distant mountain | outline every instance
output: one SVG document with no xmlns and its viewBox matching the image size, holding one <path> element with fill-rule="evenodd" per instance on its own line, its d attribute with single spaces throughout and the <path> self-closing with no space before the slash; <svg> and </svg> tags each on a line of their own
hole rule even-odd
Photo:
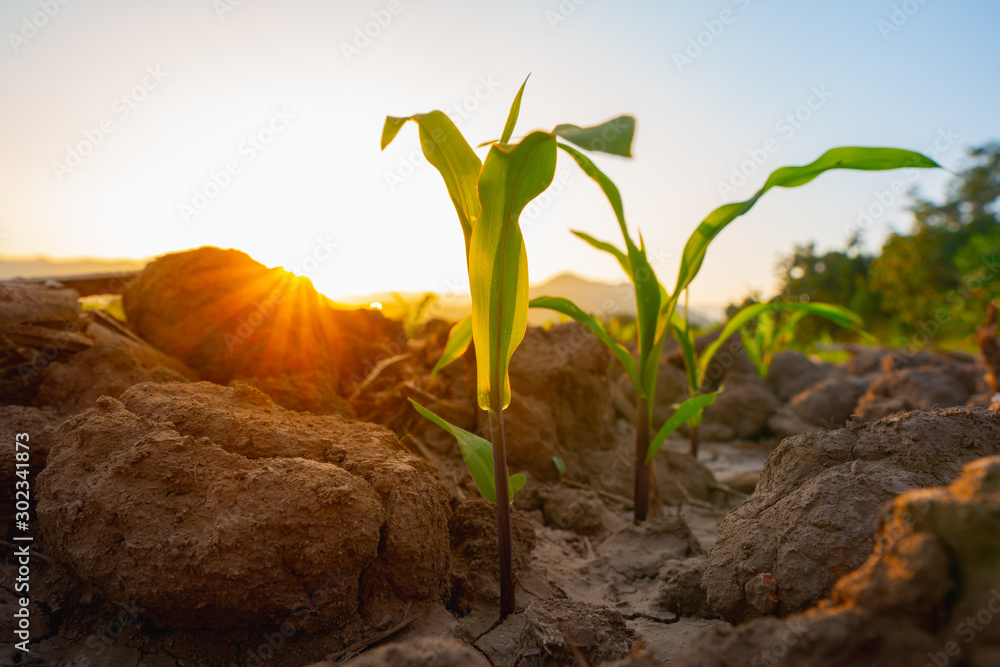
<svg viewBox="0 0 1000 667">
<path fill-rule="evenodd" d="M 616 284 L 592 281 L 567 272 L 556 276 L 541 284 L 529 288 L 529 298 L 535 298 L 541 296 L 555 296 L 569 299 L 586 312 L 606 320 L 618 316 L 634 317 L 635 313 L 634 291 L 631 284 L 626 282 Z M 531 309 L 529 313 L 529 323 L 534 324 L 542 324 L 558 317 L 550 311 L 543 311 Z"/>
<path fill-rule="evenodd" d="M 108 260 L 96 259 L 56 260 L 47 258 L 27 259 L 6 259 L 0 256 L 0 280 L 16 278 L 31 278 L 69 276 L 126 271 L 127 272 L 141 270 L 151 260 Z"/>
</svg>

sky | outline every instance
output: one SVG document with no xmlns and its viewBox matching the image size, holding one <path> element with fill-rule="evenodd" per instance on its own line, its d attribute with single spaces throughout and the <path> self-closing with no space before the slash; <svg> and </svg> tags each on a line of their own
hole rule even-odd
<svg viewBox="0 0 1000 667">
<path fill-rule="evenodd" d="M 594 159 L 620 187 L 630 228 L 641 229 L 656 273 L 670 287 L 685 240 L 701 219 L 720 204 L 749 197 L 779 166 L 809 163 L 833 145 L 884 145 L 924 151 L 950 170 L 960 170 L 966 148 L 1000 137 L 1000 2 L 985 0 L 700 1 L 520 0 L 498 3 L 421 0 L 312 1 L 308 0 L 6 0 L 0 4 L 0 258 L 142 258 L 204 245 L 239 248 L 268 266 L 283 266 L 309 278 L 331 298 L 390 290 L 464 292 L 468 284 L 460 225 L 439 175 L 420 155 L 416 128 L 411 123 L 385 151 L 378 149 L 384 117 L 445 109 L 473 145 L 498 137 L 516 91 L 529 73 L 517 134 L 566 122 L 587 126 L 626 112 L 638 118 L 633 159 L 599 155 Z M 715 241 L 691 292 L 693 303 L 719 303 L 775 288 L 774 263 L 797 244 L 815 242 L 820 249 L 841 248 L 859 225 L 870 248 L 909 224 L 903 188 L 940 198 L 949 173 L 929 170 L 915 179 L 900 173 L 834 172 L 798 189 L 773 191 Z M 605 281 L 622 279 L 617 263 L 569 235 L 572 228 L 621 244 L 615 217 L 596 185 L 561 155 L 555 184 L 521 218 L 533 284 L 566 271 Z"/>
</svg>

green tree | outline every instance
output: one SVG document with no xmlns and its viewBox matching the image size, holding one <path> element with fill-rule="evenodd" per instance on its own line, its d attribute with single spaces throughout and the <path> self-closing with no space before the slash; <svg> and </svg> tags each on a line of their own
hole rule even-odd
<svg viewBox="0 0 1000 667">
<path fill-rule="evenodd" d="M 796 301 L 819 301 L 843 305 L 860 316 L 869 330 L 883 323 L 880 295 L 869 287 L 867 277 L 873 261 L 873 256 L 861 252 L 860 238 L 855 236 L 845 251 L 833 251 L 817 254 L 814 243 L 796 246 L 791 255 L 784 257 L 777 266 L 778 277 L 782 285 L 781 291 L 775 300 Z M 815 318 L 806 318 L 798 324 L 797 337 L 801 340 L 810 341 L 828 335 L 834 339 L 853 338 L 855 334 L 826 320 Z"/>
<path fill-rule="evenodd" d="M 814 244 L 798 246 L 778 263 L 777 271 L 781 289 L 777 299 L 822 301 L 844 305 L 862 317 L 867 330 L 887 343 L 917 348 L 931 342 L 944 346 L 974 346 L 975 326 L 981 322 L 989 299 L 1000 296 L 1000 143 L 992 143 L 969 150 L 967 166 L 953 178 L 941 203 L 914 195 L 910 210 L 914 220 L 908 232 L 891 233 L 876 256 L 863 252 L 859 235 L 852 238 L 845 249 L 817 254 Z M 821 320 L 809 318 L 800 323 L 797 336 L 799 344 L 829 335 L 836 339 L 852 335 Z"/>
<path fill-rule="evenodd" d="M 970 164 L 957 175 L 950 184 L 944 201 L 940 204 L 916 196 L 910 209 L 915 218 L 909 234 L 892 234 L 883 245 L 881 253 L 871 264 L 870 285 L 882 298 L 882 311 L 889 317 L 894 332 L 916 347 L 931 338 L 940 343 L 971 342 L 975 325 L 981 321 L 987 303 L 1000 286 L 1000 272 L 995 261 L 1000 248 L 1000 222 L 997 204 L 1000 197 L 1000 142 L 969 150 Z"/>
</svg>

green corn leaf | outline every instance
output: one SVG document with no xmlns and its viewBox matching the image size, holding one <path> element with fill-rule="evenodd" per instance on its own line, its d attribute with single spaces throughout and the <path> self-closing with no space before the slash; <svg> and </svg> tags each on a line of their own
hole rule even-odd
<svg viewBox="0 0 1000 667">
<path fill-rule="evenodd" d="M 638 248 L 628 233 L 620 193 L 614 184 L 589 158 L 570 146 L 560 143 L 559 147 L 573 157 L 583 171 L 599 185 L 610 203 L 618 221 L 626 245 L 628 264 L 636 295 L 639 354 L 640 393 L 647 396 L 654 396 L 659 359 L 655 358 L 657 349 L 662 350 L 662 342 L 658 344 L 656 337 L 657 319 L 660 309 L 661 287 L 647 258 L 644 244 Z M 619 263 L 625 266 L 619 257 Z"/>
<path fill-rule="evenodd" d="M 666 340 L 665 336 L 654 342 L 651 348 L 643 354 L 640 350 L 640 357 L 643 361 L 641 368 L 640 380 L 643 386 L 640 394 L 648 399 L 647 403 L 648 411 L 647 416 L 651 425 L 653 415 L 654 403 L 652 399 L 655 395 L 656 388 L 663 350 Z"/>
<path fill-rule="evenodd" d="M 509 477 L 509 495 L 512 502 L 515 493 L 522 489 L 525 485 L 527 480 L 526 475 L 522 474 L 516 474 Z"/>
<path fill-rule="evenodd" d="M 755 367 L 761 377 L 765 377 L 767 368 L 764 361 L 765 354 L 764 349 L 764 344 L 758 335 L 750 335 L 746 333 L 744 329 L 740 330 L 741 339 L 744 349 L 748 358 Z"/>
<path fill-rule="evenodd" d="M 734 219 L 748 212 L 767 191 L 774 187 L 792 188 L 806 184 L 828 170 L 843 169 L 875 171 L 902 168 L 934 168 L 941 167 L 935 161 L 917 152 L 893 148 L 863 147 L 840 147 L 829 150 L 809 165 L 782 167 L 771 173 L 764 185 L 754 196 L 745 201 L 723 205 L 708 215 L 690 237 L 684 249 L 676 285 L 670 307 L 675 307 L 680 294 L 693 280 L 699 271 L 710 243 Z"/>
<path fill-rule="evenodd" d="M 570 230 L 570 232 L 596 249 L 606 252 L 614 256 L 630 281 L 633 279 L 628 257 L 625 253 L 611 243 L 599 240 L 582 231 L 574 230 Z"/>
<path fill-rule="evenodd" d="M 661 294 L 662 288 L 647 257 L 644 242 L 640 232 L 640 248 L 630 250 L 630 263 L 633 268 L 633 281 L 636 297 L 640 368 L 640 375 L 645 396 L 649 399 L 649 415 L 652 419 L 652 405 L 665 338 L 658 341 L 656 334 L 661 303 Z"/>
<path fill-rule="evenodd" d="M 688 323 L 674 310 L 671 319 L 670 327 L 681 348 L 690 391 L 697 391 L 700 387 L 698 380 L 698 368 L 696 344 L 693 332 Z"/>
<path fill-rule="evenodd" d="M 436 375 L 439 371 L 459 358 L 465 353 L 472 341 L 472 321 L 470 315 L 457 322 L 451 329 L 445 348 L 441 357 L 432 370 L 432 375 Z"/>
<path fill-rule="evenodd" d="M 623 346 L 612 338 L 600 320 L 586 313 L 570 300 L 560 297 L 543 296 L 530 300 L 529 308 L 549 309 L 567 315 L 581 324 L 597 336 L 613 353 L 625 370 L 629 378 L 639 392 L 641 388 L 636 363 L 630 352 Z"/>
<path fill-rule="evenodd" d="M 480 203 L 477 193 L 477 182 L 482 165 L 477 155 L 448 116 L 439 110 L 407 117 L 387 117 L 384 125 L 381 144 L 383 150 L 392 142 L 406 121 L 410 120 L 418 124 L 421 147 L 426 158 L 441 174 L 458 215 L 463 232 L 467 259 L 469 254 L 472 230 L 480 211 Z"/>
<path fill-rule="evenodd" d="M 565 462 L 561 458 L 557 456 L 553 456 L 552 459 L 553 463 L 556 468 L 560 478 L 561 478 L 565 475 L 567 470 Z"/>
<path fill-rule="evenodd" d="M 830 320 L 843 327 L 859 329 L 863 323 L 860 317 L 848 309 L 835 305 L 823 303 L 757 303 L 744 308 L 729 320 L 716 340 L 704 350 L 699 361 L 698 372 L 699 386 L 704 380 L 707 369 L 714 355 L 725 341 L 734 333 L 756 317 L 766 312 L 787 309 L 804 311 Z"/>
<path fill-rule="evenodd" d="M 513 102 L 499 143 L 503 146 L 507 145 L 513 133 L 519 114 L 520 106 L 523 93 L 530 74 L 522 84 Z"/>
<path fill-rule="evenodd" d="M 645 461 L 649 463 L 653 461 L 666 439 L 684 423 L 696 417 L 700 420 L 698 416 L 706 407 L 714 403 L 718 395 L 718 391 L 693 397 L 680 404 L 675 412 L 660 429 L 650 443 Z"/>
<path fill-rule="evenodd" d="M 508 369 L 511 356 L 523 337 L 527 326 L 528 294 L 527 258 L 518 221 L 523 208 L 550 185 L 554 176 L 556 160 L 556 140 L 551 134 L 534 131 L 517 144 L 509 147 L 491 146 L 477 184 L 482 210 L 473 231 L 469 257 L 469 273 L 472 298 L 472 331 L 477 354 L 477 396 L 480 407 L 495 414 L 506 408 L 510 400 Z"/>
<path fill-rule="evenodd" d="M 620 193 L 614 183 L 586 156 L 567 144 L 559 143 L 558 146 L 573 158 L 586 175 L 595 181 L 601 188 L 609 202 L 615 214 L 625 241 L 630 259 L 633 251 L 637 249 L 634 242 L 628 233 L 627 226 L 625 220 L 622 199 Z"/>
<path fill-rule="evenodd" d="M 635 120 L 632 116 L 624 115 L 609 120 L 598 125 L 583 128 L 570 124 L 561 124 L 555 127 L 552 133 L 588 151 L 597 151 L 631 158 L 631 147 L 635 130 Z"/>
<path fill-rule="evenodd" d="M 458 443 L 463 457 L 478 490 L 489 503 L 496 503 L 496 498 L 492 446 L 490 442 L 448 422 L 422 406 L 412 399 L 408 399 L 418 413 L 455 437 Z M 524 475 L 519 474 L 509 477 L 510 498 L 525 485 L 526 479 Z"/>
</svg>

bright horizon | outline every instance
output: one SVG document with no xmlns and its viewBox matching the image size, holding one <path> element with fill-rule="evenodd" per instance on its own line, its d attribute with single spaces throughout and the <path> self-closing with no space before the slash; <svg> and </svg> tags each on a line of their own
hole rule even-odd
<svg viewBox="0 0 1000 667">
<path fill-rule="evenodd" d="M 440 177 L 420 156 L 415 125 L 408 125 L 383 153 L 378 145 L 384 116 L 447 109 L 473 144 L 498 137 L 514 93 L 530 71 L 516 134 L 561 123 L 592 124 L 626 112 L 638 118 L 633 160 L 598 155 L 595 161 L 618 183 L 631 230 L 641 229 L 659 277 L 670 288 L 683 242 L 701 219 L 720 204 L 747 198 L 778 166 L 807 163 L 836 145 L 888 145 L 928 152 L 950 170 L 962 168 L 964 149 L 1000 137 L 1000 45 L 993 35 L 1000 22 L 1000 6 L 983 1 L 951 3 L 848 0 L 835 6 L 724 0 L 712 3 L 559 1 L 485 7 L 453 2 L 376 1 L 338 5 L 301 0 L 277 6 L 249 0 L 181 0 L 177 2 L 14 0 L 0 7 L 0 84 L 8 93 L 0 137 L 0 261 L 35 257 L 140 259 L 203 245 L 239 248 L 267 266 L 283 266 L 309 278 L 332 299 L 391 291 L 467 291 L 461 231 Z M 843 248 L 861 208 L 876 212 L 864 237 L 872 249 L 893 229 L 907 230 L 906 198 L 890 193 L 900 183 L 937 199 L 948 173 L 922 173 L 914 182 L 894 172 L 827 174 L 801 189 L 773 191 L 714 243 L 691 295 L 696 303 L 721 303 L 774 287 L 773 264 L 796 244 L 815 241 L 820 249 Z M 554 185 L 522 221 L 533 285 L 566 271 L 606 283 L 623 280 L 616 264 L 568 234 L 575 227 L 620 245 L 615 217 L 597 187 L 562 156 Z M 752 173 L 742 182 L 732 178 L 741 167 Z"/>
</svg>

